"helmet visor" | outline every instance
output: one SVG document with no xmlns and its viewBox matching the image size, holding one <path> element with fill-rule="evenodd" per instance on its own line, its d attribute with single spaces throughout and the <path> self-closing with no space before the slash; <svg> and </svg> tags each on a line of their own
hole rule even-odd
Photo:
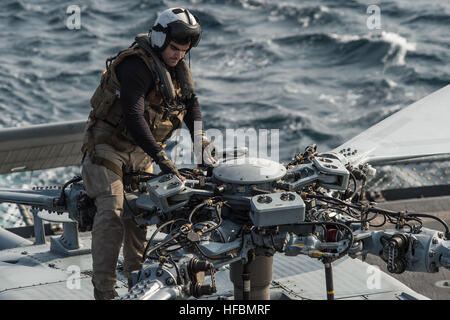
<svg viewBox="0 0 450 320">
<path fill-rule="evenodd" d="M 200 40 L 202 32 L 201 28 L 199 24 L 193 25 L 188 24 L 179 20 L 168 24 L 169 29 L 169 33 L 170 39 L 178 43 L 183 45 L 189 43 L 191 47 L 196 47 Z"/>
</svg>

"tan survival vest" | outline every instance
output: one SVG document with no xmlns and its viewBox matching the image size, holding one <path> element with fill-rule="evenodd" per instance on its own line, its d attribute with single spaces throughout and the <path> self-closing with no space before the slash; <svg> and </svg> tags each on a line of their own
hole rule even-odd
<svg viewBox="0 0 450 320">
<path fill-rule="evenodd" d="M 93 109 L 89 116 L 89 121 L 87 129 L 88 139 L 81 149 L 83 153 L 92 152 L 96 144 L 105 143 L 113 146 L 117 151 L 130 152 L 135 149 L 136 144 L 127 130 L 123 119 L 122 106 L 119 99 L 120 95 L 120 85 L 116 73 L 116 67 L 127 57 L 136 55 L 142 59 L 155 78 L 155 87 L 145 98 L 145 110 L 144 117 L 154 137 L 159 144 L 164 147 L 164 143 L 176 129 L 181 128 L 183 119 L 187 111 L 185 105 L 186 101 L 192 98 L 194 91 L 194 86 L 190 71 L 186 62 L 183 58 L 175 68 L 176 78 L 172 79 L 166 67 L 152 50 L 150 46 L 150 37 L 146 34 L 140 34 L 136 38 L 134 43 L 128 48 L 118 53 L 115 57 L 111 57 L 106 60 L 106 68 L 101 77 L 100 83 L 90 100 Z M 94 137 L 91 130 L 95 127 L 106 129 L 109 133 Z"/>
</svg>

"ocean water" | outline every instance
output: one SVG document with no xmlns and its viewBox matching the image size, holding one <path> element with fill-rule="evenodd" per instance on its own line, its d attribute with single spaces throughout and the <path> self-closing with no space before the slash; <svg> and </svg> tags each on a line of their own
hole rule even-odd
<svg viewBox="0 0 450 320">
<path fill-rule="evenodd" d="M 0 10 L 0 128 L 87 118 L 90 109 L 89 100 L 104 69 L 106 58 L 129 46 L 136 34 L 147 32 L 160 12 L 169 7 L 184 6 L 197 15 L 203 28 L 203 36 L 199 46 L 192 50 L 190 62 L 206 128 L 229 129 L 278 129 L 280 134 L 280 161 L 286 161 L 312 143 L 316 143 L 320 151 L 330 150 L 409 104 L 450 83 L 450 2 L 433 0 L 407 1 L 376 1 L 380 19 L 378 28 L 373 28 L 374 11 L 368 10 L 374 1 L 352 0 L 279 1 L 271 0 L 197 0 L 183 1 L 157 0 L 99 1 L 1 0 Z M 80 170 L 76 167 L 0 176 L 0 187 L 26 187 L 34 185 L 61 184 Z M 68 22 L 74 13 L 67 8 L 74 5 L 79 7 L 80 29 L 69 29 Z"/>
</svg>

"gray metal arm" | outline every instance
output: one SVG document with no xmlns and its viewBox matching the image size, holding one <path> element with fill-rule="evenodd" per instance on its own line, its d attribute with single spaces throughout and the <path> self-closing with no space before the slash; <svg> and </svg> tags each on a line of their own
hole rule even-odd
<svg viewBox="0 0 450 320">
<path fill-rule="evenodd" d="M 357 243 L 349 254 L 355 256 L 369 254 L 380 256 L 388 263 L 388 270 L 394 273 L 400 273 L 404 271 L 429 272 L 438 272 L 439 267 L 450 268 L 450 240 L 445 239 L 443 233 L 432 229 L 422 228 L 420 233 L 414 234 L 401 230 L 394 229 L 377 231 L 361 231 L 356 234 L 355 239 Z"/>
</svg>

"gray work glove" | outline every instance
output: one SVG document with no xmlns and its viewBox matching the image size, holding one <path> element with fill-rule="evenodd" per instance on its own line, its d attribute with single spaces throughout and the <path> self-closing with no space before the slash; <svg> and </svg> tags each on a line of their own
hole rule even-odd
<svg viewBox="0 0 450 320">
<path fill-rule="evenodd" d="M 155 160 L 158 165 L 163 173 L 167 174 L 169 173 L 173 174 L 177 176 L 184 182 L 184 178 L 183 178 L 174 164 L 167 156 L 164 150 L 161 150 L 160 152 L 156 154 L 156 158 Z"/>
</svg>

